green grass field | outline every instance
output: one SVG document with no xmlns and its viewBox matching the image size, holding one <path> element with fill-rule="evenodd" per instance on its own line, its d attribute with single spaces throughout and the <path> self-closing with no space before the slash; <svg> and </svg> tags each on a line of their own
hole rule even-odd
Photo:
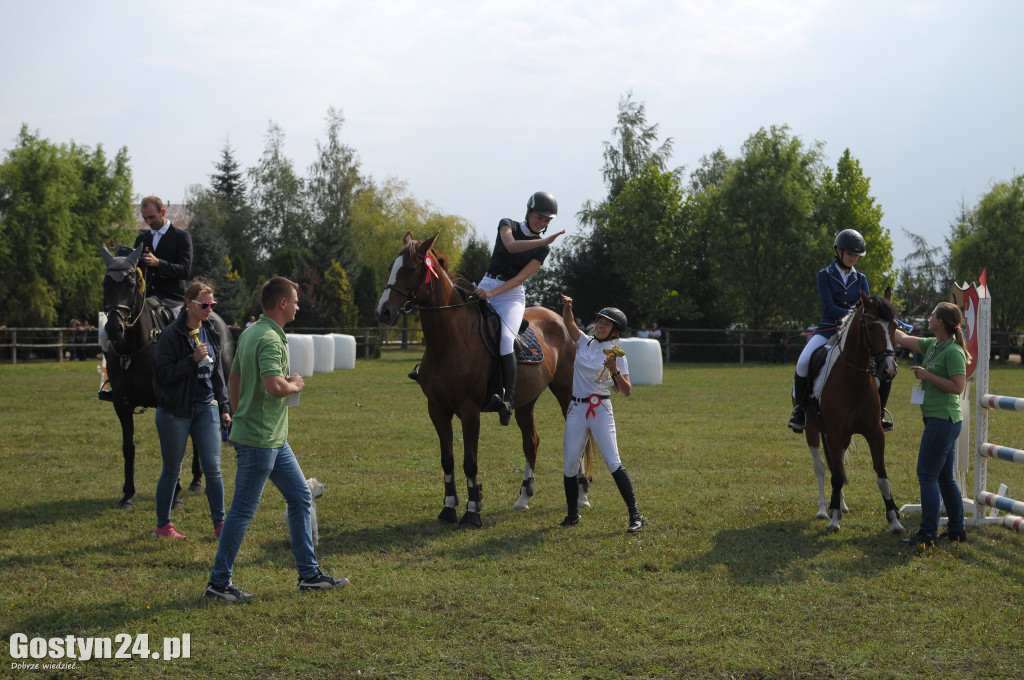
<svg viewBox="0 0 1024 680">
<path fill-rule="evenodd" d="M 804 439 L 785 428 L 792 367 L 672 364 L 666 367 L 664 385 L 636 387 L 631 398 L 615 400 L 620 448 L 648 522 L 643 534 L 625 536 L 626 513 L 610 476 L 601 463 L 580 527 L 558 530 L 565 509 L 561 481 L 561 417 L 550 393 L 537 406 L 541 441 L 536 494 L 527 513 L 513 510 L 524 466 L 516 428 L 500 428 L 492 413 L 482 429 L 480 466 L 484 495 L 483 530 L 463 532 L 436 524 L 443 497 L 438 448 L 421 391 L 405 377 L 417 355 L 408 351 L 308 379 L 301 406 L 292 410 L 290 441 L 306 473 L 326 483 L 326 493 L 318 504 L 321 561 L 328 574 L 350 577 L 352 585 L 338 592 L 298 594 L 280 494 L 270 486 L 237 560 L 235 582 L 261 598 L 247 607 L 205 602 L 201 596 L 216 549 L 203 494 L 186 494 L 186 508 L 172 518 L 188 540 L 173 542 L 151 538 L 160 455 L 151 411 L 138 418 L 136 510 L 117 511 L 121 482 L 120 433 L 112 407 L 93 398 L 98 381 L 93 362 L 0 366 L 0 457 L 4 477 L 0 505 L 0 599 L 4 640 L 19 632 L 31 637 L 148 635 L 151 650 L 161 651 L 163 638 L 190 634 L 191 658 L 172 661 L 141 658 L 77 661 L 73 670 L 23 670 L 15 664 L 50 661 L 7 658 L 4 677 L 221 678 L 1018 678 L 1024 673 L 1021 637 L 1024 603 L 1021 535 L 999 526 L 969 528 L 969 544 L 918 552 L 901 548 L 887 528 L 865 441 L 857 437 L 848 460 L 847 515 L 840 534 L 825 535 L 825 522 L 815 520 L 817 493 Z M 897 505 L 919 501 L 915 464 L 921 421 L 909 398 L 912 375 L 904 366 L 890 399 L 898 429 L 888 435 L 887 464 Z M 1024 449 L 1020 415 L 994 413 L 990 440 Z M 1023 497 L 1024 471 L 999 461 L 990 465 L 989 489 L 1007 482 L 1011 496 Z M 1024 368 L 994 368 L 991 392 L 1024 396 Z M 222 459 L 228 500 L 234 485 L 234 453 L 228 446 Z M 912 532 L 919 521 L 911 514 L 903 521 Z"/>
</svg>

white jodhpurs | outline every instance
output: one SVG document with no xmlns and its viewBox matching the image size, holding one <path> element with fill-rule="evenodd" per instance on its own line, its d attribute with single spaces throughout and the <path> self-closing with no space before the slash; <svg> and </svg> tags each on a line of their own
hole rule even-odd
<svg viewBox="0 0 1024 680">
<path fill-rule="evenodd" d="M 513 353 L 514 343 L 523 319 L 525 308 L 525 290 L 521 285 L 487 300 L 502 319 L 501 338 L 499 355 L 505 355 Z M 485 276 L 480 282 L 479 287 L 489 291 L 501 285 L 502 281 Z"/>
</svg>

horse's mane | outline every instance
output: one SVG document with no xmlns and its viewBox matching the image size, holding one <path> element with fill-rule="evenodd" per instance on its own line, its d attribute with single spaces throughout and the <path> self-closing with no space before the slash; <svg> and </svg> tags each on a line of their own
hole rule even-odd
<svg viewBox="0 0 1024 680">
<path fill-rule="evenodd" d="M 881 320 L 889 323 L 895 319 L 895 309 L 889 300 L 879 296 L 871 296 L 868 303 L 876 316 Z M 838 330 L 840 334 L 845 332 L 861 305 L 859 301 L 847 313 L 840 322 Z"/>
</svg>

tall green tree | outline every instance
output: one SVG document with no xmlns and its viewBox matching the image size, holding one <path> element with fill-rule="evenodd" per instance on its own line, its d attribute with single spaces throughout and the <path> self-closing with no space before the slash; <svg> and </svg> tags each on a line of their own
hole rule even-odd
<svg viewBox="0 0 1024 680">
<path fill-rule="evenodd" d="M 904 229 L 904 234 L 910 241 L 914 250 L 903 259 L 901 266 L 897 294 L 902 303 L 902 312 L 908 320 L 912 318 L 927 318 L 938 303 L 949 299 L 950 295 L 952 278 L 942 256 L 943 246 L 930 246 L 924 237 L 910 232 Z"/>
<path fill-rule="evenodd" d="M 819 307 L 815 284 L 815 272 L 831 260 L 831 241 L 826 229 L 813 218 L 822 165 L 821 143 L 804 146 L 800 138 L 790 135 L 788 126 L 773 126 L 768 129 L 762 128 L 744 142 L 741 156 L 732 165 L 719 194 L 723 220 L 722 229 L 715 237 L 711 253 L 722 269 L 720 281 L 727 296 L 737 303 L 737 321 L 758 329 L 774 319 L 798 319 L 813 320 Z"/>
<path fill-rule="evenodd" d="M 472 234 L 467 241 L 460 258 L 459 275 L 467 281 L 478 284 L 486 273 L 490 262 L 491 248 L 484 239 Z"/>
<path fill-rule="evenodd" d="M 73 143 L 55 144 L 22 126 L 13 148 L 8 151 L 0 168 L 0 319 L 9 326 L 44 326 L 68 322 L 72 316 L 92 318 L 102 304 L 101 284 L 105 267 L 98 248 L 110 240 L 132 243 L 131 174 L 125 147 L 109 160 L 99 144 L 95 149 Z"/>
<path fill-rule="evenodd" d="M 951 248 L 951 268 L 956 281 L 975 281 L 983 270 L 987 270 L 987 282 L 992 292 L 993 328 L 1006 331 L 1020 330 L 1024 325 L 1024 213 L 1024 175 L 1016 175 L 1012 179 L 995 183 L 974 208 L 968 210 L 959 224 L 955 225 Z"/>
<path fill-rule="evenodd" d="M 678 319 L 674 322 L 683 326 L 696 326 L 708 328 L 722 328 L 731 323 L 736 306 L 731 304 L 732 298 L 723 294 L 723 285 L 719 280 L 727 274 L 717 265 L 711 254 L 712 238 L 724 229 L 725 220 L 722 202 L 719 195 L 734 162 L 719 148 L 710 154 L 702 156 L 697 166 L 690 176 L 689 195 L 686 205 L 686 219 L 690 223 L 691 245 L 690 259 L 694 268 L 690 293 L 697 309 L 688 317 Z"/>
<path fill-rule="evenodd" d="M 266 134 L 264 151 L 256 166 L 249 169 L 248 176 L 252 214 L 252 236 L 259 249 L 259 258 L 266 259 L 283 247 L 302 252 L 310 249 L 310 214 L 305 198 L 305 180 L 295 173 L 292 160 L 284 154 L 285 135 L 282 128 L 271 120 Z"/>
<path fill-rule="evenodd" d="M 229 143 L 225 142 L 221 150 L 221 158 L 215 165 L 215 171 L 210 177 L 210 186 L 213 202 L 200 205 L 190 205 L 193 215 L 216 230 L 227 244 L 233 270 L 244 278 L 249 271 L 254 275 L 257 271 L 257 242 L 244 174 Z M 218 215 L 207 215 L 203 210 L 214 209 Z"/>
<path fill-rule="evenodd" d="M 864 175 L 859 161 L 852 157 L 850 150 L 846 149 L 838 161 L 835 172 L 826 167 L 822 178 L 816 210 L 816 218 L 833 238 L 844 229 L 855 229 L 863 235 L 867 243 L 867 254 L 857 263 L 856 268 L 866 275 L 873 294 L 881 295 L 887 287 L 895 286 L 897 277 L 893 264 L 892 241 L 888 229 L 882 226 L 881 221 L 884 213 L 870 192 L 870 178 Z"/>
<path fill-rule="evenodd" d="M 340 133 L 345 120 L 341 110 L 330 107 L 327 113 L 327 134 L 325 142 L 316 141 L 316 159 L 309 169 L 309 178 L 307 185 L 311 222 L 310 246 L 317 266 L 326 267 L 336 260 L 344 269 L 350 267 L 355 259 L 350 236 L 350 211 L 356 195 L 364 183 L 359 171 L 359 162 L 355 151 L 341 141 Z"/>
<path fill-rule="evenodd" d="M 620 192 L 607 206 L 605 231 L 613 253 L 613 269 L 628 285 L 628 289 L 622 291 L 618 305 L 634 317 L 638 326 L 640 321 L 652 322 L 691 315 L 697 310 L 691 294 L 696 262 L 692 257 L 693 252 L 689 220 L 684 207 L 686 198 L 674 173 L 659 170 L 653 162 L 624 184 Z"/>
</svg>

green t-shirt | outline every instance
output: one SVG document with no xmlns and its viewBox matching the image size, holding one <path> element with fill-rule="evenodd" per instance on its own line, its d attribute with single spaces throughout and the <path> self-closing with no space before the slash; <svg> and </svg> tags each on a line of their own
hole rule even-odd
<svg viewBox="0 0 1024 680">
<path fill-rule="evenodd" d="M 230 440 L 240 444 L 262 448 L 277 448 L 286 444 L 288 433 L 288 418 L 286 398 L 273 397 L 266 389 L 263 382 L 266 377 L 273 376 L 287 377 L 288 364 L 287 337 L 282 328 L 274 321 L 262 315 L 258 321 L 241 333 L 230 370 L 240 377 L 240 392 L 237 412 L 233 416 Z"/>
<path fill-rule="evenodd" d="M 942 378 L 948 378 L 958 375 L 966 375 L 966 357 L 963 349 L 951 338 L 938 345 L 937 338 L 920 338 L 920 349 L 924 356 L 923 367 L 930 372 Z M 923 417 L 949 418 L 954 422 L 962 422 L 962 413 L 958 394 L 946 392 L 928 381 L 922 381 L 925 394 L 921 408 Z"/>
</svg>

